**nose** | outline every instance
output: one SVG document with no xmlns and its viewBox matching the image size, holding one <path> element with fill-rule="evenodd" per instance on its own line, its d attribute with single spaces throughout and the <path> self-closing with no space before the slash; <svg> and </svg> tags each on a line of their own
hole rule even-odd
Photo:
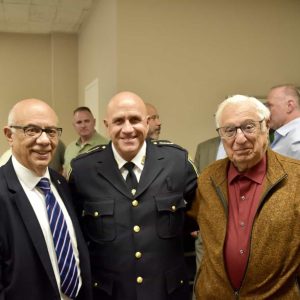
<svg viewBox="0 0 300 300">
<path fill-rule="evenodd" d="M 241 129 L 242 128 L 237 128 L 237 130 L 235 138 L 235 142 L 240 143 L 245 143 L 243 142 L 247 141 L 247 139 L 244 133 Z"/>
<path fill-rule="evenodd" d="M 159 118 L 156 119 L 156 124 L 160 126 L 161 124 L 161 122 Z"/>
<path fill-rule="evenodd" d="M 46 132 L 42 132 L 42 133 L 36 140 L 37 143 L 44 144 L 50 144 L 50 139 L 48 135 L 47 136 Z"/>
<path fill-rule="evenodd" d="M 129 133 L 133 131 L 133 127 L 131 123 L 127 120 L 124 122 L 123 128 L 122 126 L 122 131 L 128 133 L 129 131 Z"/>
</svg>

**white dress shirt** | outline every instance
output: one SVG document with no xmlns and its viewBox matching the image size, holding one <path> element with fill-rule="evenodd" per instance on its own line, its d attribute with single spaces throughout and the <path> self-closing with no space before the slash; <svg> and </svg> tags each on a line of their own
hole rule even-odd
<svg viewBox="0 0 300 300">
<path fill-rule="evenodd" d="M 56 254 L 51 230 L 47 213 L 45 197 L 43 193 L 36 186 L 42 177 L 48 178 L 50 182 L 52 191 L 56 199 L 60 206 L 65 218 L 68 230 L 69 230 L 70 236 L 75 258 L 79 273 L 79 282 L 78 291 L 82 284 L 82 280 L 80 275 L 79 260 L 79 255 L 77 247 L 77 242 L 73 225 L 65 206 L 62 200 L 55 187 L 52 183 L 50 177 L 48 168 L 45 173 L 44 176 L 40 177 L 38 176 L 18 162 L 18 160 L 12 155 L 12 160 L 13 166 L 22 187 L 27 196 L 39 223 L 45 240 L 49 255 L 52 266 L 55 276 L 58 287 L 60 292 L 61 300 L 70 300 L 70 298 L 61 293 L 60 288 L 60 277 Z"/>
<path fill-rule="evenodd" d="M 136 165 L 133 169 L 134 175 L 135 173 L 138 182 L 139 182 L 141 175 L 142 171 L 143 171 L 146 154 L 146 143 L 145 140 L 141 148 L 135 157 L 130 161 Z M 124 166 L 127 161 L 122 158 L 115 148 L 113 144 L 112 145 L 112 149 L 114 157 L 117 163 L 119 169 L 124 179 L 126 179 L 128 172 L 128 171 Z"/>
</svg>

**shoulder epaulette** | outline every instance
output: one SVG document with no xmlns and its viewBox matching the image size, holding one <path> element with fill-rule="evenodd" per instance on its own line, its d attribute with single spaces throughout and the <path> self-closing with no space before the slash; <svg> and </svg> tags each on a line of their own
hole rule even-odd
<svg viewBox="0 0 300 300">
<path fill-rule="evenodd" d="M 155 145 L 160 145 L 158 146 L 163 145 L 173 145 L 175 144 L 168 140 L 153 140 L 155 139 L 151 140 L 151 143 Z"/>
<path fill-rule="evenodd" d="M 108 144 L 101 144 L 103 145 L 98 145 L 93 147 L 86 152 L 87 153 L 89 153 L 97 151 L 101 151 L 105 149 L 106 149 L 107 145 Z"/>
<path fill-rule="evenodd" d="M 151 140 L 152 144 L 162 147 L 160 146 L 168 146 L 183 150 L 185 150 L 184 148 L 177 144 L 175 144 L 172 142 L 168 140 Z"/>
<path fill-rule="evenodd" d="M 105 148 L 106 150 L 107 145 L 105 144 L 101 145 L 98 145 L 93 147 L 86 152 L 80 154 L 73 159 L 75 160 L 80 159 L 96 152 L 99 152 L 104 150 Z"/>
</svg>

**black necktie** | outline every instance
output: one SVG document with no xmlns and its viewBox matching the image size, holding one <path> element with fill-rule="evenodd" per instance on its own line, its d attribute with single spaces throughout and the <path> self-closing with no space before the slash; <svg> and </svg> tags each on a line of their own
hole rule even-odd
<svg viewBox="0 0 300 300">
<path fill-rule="evenodd" d="M 133 162 L 127 162 L 126 164 L 125 162 L 124 169 L 125 167 L 128 171 L 128 174 L 126 178 L 126 183 L 131 191 L 131 192 L 133 195 L 137 192 L 136 191 L 138 184 L 137 179 L 133 170 L 133 169 L 135 165 Z"/>
</svg>

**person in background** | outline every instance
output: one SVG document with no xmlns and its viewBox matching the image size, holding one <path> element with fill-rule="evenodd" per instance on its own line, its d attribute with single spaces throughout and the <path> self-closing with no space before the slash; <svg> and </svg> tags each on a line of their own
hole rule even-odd
<svg viewBox="0 0 300 300">
<path fill-rule="evenodd" d="M 194 160 L 194 163 L 197 169 L 199 174 L 203 171 L 204 168 L 215 161 L 226 157 L 226 153 L 221 140 L 220 137 L 216 137 L 209 139 L 202 142 L 197 145 L 196 152 Z M 196 266 L 196 270 L 198 270 L 202 259 L 203 253 L 203 244 L 201 236 L 201 230 L 190 233 L 195 239 L 195 246 Z M 193 294 L 193 299 L 195 299 L 195 294 Z"/>
<path fill-rule="evenodd" d="M 159 118 L 159 115 L 156 108 L 152 104 L 148 103 L 145 103 L 147 111 L 147 113 L 149 116 L 149 128 L 148 132 L 147 137 L 154 140 L 158 140 L 161 130 L 161 122 Z"/>
<path fill-rule="evenodd" d="M 65 160 L 64 165 L 64 175 L 67 179 L 70 172 L 70 164 L 72 159 L 76 157 L 80 154 L 85 153 L 95 146 L 103 144 L 107 144 L 108 140 L 98 133 L 95 128 L 96 121 L 91 111 L 88 107 L 83 106 L 76 108 L 73 112 L 73 126 L 79 137 L 78 139 L 70 143 L 66 148 L 64 159 Z"/>
<path fill-rule="evenodd" d="M 195 193 L 197 178 L 196 170 L 188 158 L 188 152 L 181 147 L 170 143 L 148 140 L 149 117 L 143 100 L 133 92 L 120 92 L 109 101 L 104 122 L 111 140 L 107 146 L 100 146 L 92 151 L 73 160 L 69 183 L 71 187 L 76 205 L 90 250 L 95 299 L 110 300 L 189 300 L 189 284 L 182 243 L 185 209 L 190 205 Z"/>
<path fill-rule="evenodd" d="M 52 159 L 50 162 L 49 167 L 61 174 L 63 174 L 64 157 L 65 151 L 65 145 L 60 139 L 59 141 L 56 150 Z"/>
<path fill-rule="evenodd" d="M 223 101 L 219 106 L 215 117 L 217 128 L 228 158 L 218 160 L 203 170 L 198 179 L 198 186 L 195 201 L 190 212 L 198 221 L 204 246 L 204 253 L 195 287 L 196 299 L 299 299 L 300 253 L 300 224 L 299 220 L 300 210 L 300 161 L 283 156 L 268 148 L 270 111 L 264 104 L 255 98 L 241 95 L 236 95 Z"/>
<path fill-rule="evenodd" d="M 0 166 L 1 166 L 7 163 L 10 158 L 12 153 L 10 148 L 8 149 L 1 155 L 0 160 Z"/>
<path fill-rule="evenodd" d="M 283 155 L 297 159 L 300 159 L 300 94 L 296 86 L 289 84 L 274 86 L 268 94 L 266 104 L 270 110 L 271 114 L 270 122 L 270 126 L 274 131 L 274 139 L 270 147 L 275 151 Z"/>
<path fill-rule="evenodd" d="M 90 267 L 88 251 L 77 220 L 72 204 L 70 192 L 66 181 L 63 176 L 48 168 L 59 140 L 62 130 L 58 125 L 58 119 L 52 108 L 43 101 L 36 99 L 26 99 L 15 104 L 9 113 L 7 126 L 4 127 L 4 132 L 12 151 L 12 155 L 8 162 L 0 168 L 0 299 L 19 300 L 19 299 L 42 300 L 73 299 L 88 300 L 92 299 Z"/>
</svg>

